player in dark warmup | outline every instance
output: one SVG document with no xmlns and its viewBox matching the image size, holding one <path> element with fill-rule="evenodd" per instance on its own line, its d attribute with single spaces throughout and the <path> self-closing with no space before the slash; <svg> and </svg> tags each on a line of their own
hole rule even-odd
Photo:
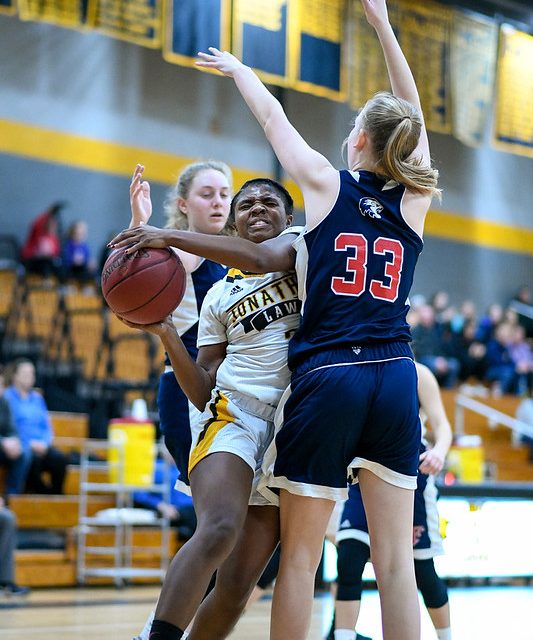
<svg viewBox="0 0 533 640">
<path fill-rule="evenodd" d="M 415 497 L 413 529 L 413 548 L 416 580 L 433 623 L 439 640 L 451 640 L 450 618 L 447 589 L 445 583 L 436 573 L 433 558 L 443 553 L 437 506 L 437 491 L 433 477 L 441 471 L 452 440 L 452 431 L 445 412 L 436 378 L 426 366 L 417 363 L 419 401 L 421 410 L 420 415 L 423 426 L 427 418 L 431 426 L 431 446 L 424 439 L 423 450 L 420 456 L 420 464 Z M 364 640 L 364 636 L 355 632 L 361 601 L 362 577 L 365 564 L 370 558 L 368 527 L 359 485 L 352 485 L 349 490 L 349 497 L 344 507 L 337 536 L 338 572 L 334 625 L 326 640 Z"/>
<path fill-rule="evenodd" d="M 229 212 L 232 193 L 232 178 L 230 169 L 226 164 L 216 161 L 207 161 L 188 165 L 181 172 L 174 187 L 168 194 L 165 206 L 168 228 L 185 229 L 202 233 L 218 235 L 225 227 Z M 227 269 L 214 261 L 203 259 L 179 249 L 178 253 L 187 273 L 187 282 L 184 298 L 172 315 L 173 322 L 189 354 L 195 359 L 198 351 L 196 344 L 200 308 L 206 294 L 213 284 L 225 276 Z M 157 401 L 161 428 L 167 448 L 176 462 L 182 482 L 188 483 L 187 467 L 191 441 L 189 419 L 190 403 L 178 385 L 167 357 L 165 371 L 160 378 Z M 152 213 L 149 182 L 142 180 L 144 167 L 137 164 L 130 185 L 131 227 L 147 223 Z"/>
<path fill-rule="evenodd" d="M 211 49 L 211 54 L 200 54 L 201 65 L 231 76 L 266 134 L 284 168 L 303 191 L 306 213 L 306 232 L 294 242 L 303 320 L 289 347 L 289 365 L 292 371 L 291 389 L 279 414 L 280 426 L 266 468 L 268 476 L 263 491 L 279 492 L 281 531 L 281 565 L 273 597 L 271 640 L 304 640 L 309 628 L 315 574 L 321 554 L 323 539 L 334 501 L 347 498 L 346 475 L 359 479 L 368 521 L 372 552 L 381 601 L 384 640 L 416 640 L 420 634 L 418 598 L 412 558 L 413 492 L 416 486 L 420 438 L 416 376 L 407 321 L 408 295 L 422 242 L 424 220 L 433 196 L 437 194 L 437 172 L 431 168 L 428 141 L 415 82 L 389 23 L 384 0 L 361 0 L 369 22 L 373 25 L 382 44 L 393 92 L 378 94 L 363 107 L 346 142 L 349 171 L 338 172 L 323 156 L 310 148 L 288 121 L 281 106 L 252 72 L 229 53 Z M 200 238 L 195 233 L 188 237 L 187 250 L 252 271 L 286 270 L 290 253 L 274 239 L 255 246 L 236 238 Z M 132 230 L 121 238 L 133 247 L 152 246 L 153 232 L 142 228 Z M 179 247 L 185 233 L 173 232 L 166 236 L 166 243 Z"/>
</svg>

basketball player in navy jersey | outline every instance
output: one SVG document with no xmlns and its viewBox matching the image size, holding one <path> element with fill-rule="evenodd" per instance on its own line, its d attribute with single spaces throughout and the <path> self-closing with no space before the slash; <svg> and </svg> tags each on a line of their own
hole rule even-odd
<svg viewBox="0 0 533 640">
<path fill-rule="evenodd" d="M 422 426 L 428 420 L 431 427 L 431 444 L 423 437 L 414 507 L 413 534 L 412 539 L 416 580 L 439 640 L 452 640 L 447 587 L 436 572 L 433 558 L 443 553 L 437 506 L 437 491 L 433 477 L 442 470 L 446 456 L 452 441 L 452 431 L 445 412 L 436 378 L 426 366 L 417 363 L 418 389 Z M 362 575 L 366 563 L 370 558 L 368 527 L 359 484 L 350 485 L 349 497 L 344 506 L 336 538 L 338 555 L 337 560 L 338 573 L 334 623 L 334 627 L 328 636 L 328 640 L 358 640 L 365 637 L 355 633 L 361 603 Z"/>
<path fill-rule="evenodd" d="M 412 557 L 413 492 L 416 485 L 420 440 L 416 371 L 409 343 L 411 339 L 406 319 L 408 294 L 422 243 L 424 220 L 433 196 L 438 195 L 436 171 L 431 167 L 428 141 L 415 82 L 389 22 L 385 0 L 361 0 L 369 23 L 374 27 L 384 52 L 393 94 L 379 93 L 362 108 L 345 143 L 349 171 L 338 171 L 320 154 L 308 146 L 288 120 L 279 102 L 270 94 L 254 73 L 229 53 L 212 48 L 209 55 L 201 52 L 199 66 L 217 69 L 232 78 L 260 124 L 285 170 L 296 181 L 304 196 L 307 231 L 294 242 L 302 314 L 301 325 L 289 344 L 289 365 L 292 371 L 291 387 L 279 412 L 280 427 L 266 461 L 267 480 L 262 490 L 274 500 L 279 496 L 281 530 L 281 564 L 272 604 L 271 640 L 303 640 L 308 635 L 315 576 L 322 550 L 324 535 L 334 502 L 347 497 L 346 477 L 359 480 L 369 528 L 371 550 L 381 601 L 384 640 L 416 640 L 421 635 L 418 599 Z M 178 247 L 187 234 L 187 249 L 247 270 L 290 270 L 292 256 L 285 239 L 273 239 L 255 246 L 233 237 L 217 243 L 212 238 L 171 231 L 165 242 Z M 157 246 L 150 230 L 134 229 L 114 239 L 133 250 L 143 246 Z"/>
<path fill-rule="evenodd" d="M 232 176 L 229 167 L 224 163 L 216 161 L 206 161 L 188 165 L 181 172 L 174 187 L 170 191 L 164 204 L 168 228 L 185 229 L 202 233 L 217 235 L 223 231 L 229 214 L 232 191 Z M 196 345 L 200 308 L 206 294 L 213 284 L 225 276 L 227 269 L 219 263 L 190 254 L 183 250 L 176 249 L 187 273 L 186 288 L 184 298 L 172 315 L 172 320 L 189 354 L 195 359 L 198 350 Z M 178 385 L 167 356 L 165 370 L 160 379 L 157 400 L 161 428 L 166 446 L 176 463 L 182 482 L 188 484 L 188 460 L 191 443 L 191 435 L 189 421 L 190 406 L 187 398 Z M 130 186 L 131 227 L 147 223 L 152 213 L 149 182 L 142 180 L 144 169 L 143 165 L 136 165 Z"/>
</svg>

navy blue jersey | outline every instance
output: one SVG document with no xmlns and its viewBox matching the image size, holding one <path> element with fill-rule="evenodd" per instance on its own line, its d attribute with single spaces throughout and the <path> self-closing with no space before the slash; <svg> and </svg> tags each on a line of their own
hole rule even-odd
<svg viewBox="0 0 533 640">
<path fill-rule="evenodd" d="M 183 300 L 173 313 L 172 318 L 178 332 L 189 354 L 195 359 L 198 351 L 197 340 L 200 310 L 204 299 L 209 289 L 226 275 L 227 268 L 211 260 L 204 259 L 198 267 L 191 273 L 187 274 L 187 281 L 185 294 Z M 170 364 L 167 358 L 166 365 Z"/>
<path fill-rule="evenodd" d="M 405 221 L 401 209 L 405 187 L 393 181 L 387 181 L 368 171 L 349 172 L 345 170 L 340 172 L 340 191 L 331 212 L 313 229 L 297 239 L 294 246 L 297 252 L 296 267 L 302 301 L 302 323 L 289 344 L 289 365 L 291 369 L 315 352 L 333 348 L 397 341 L 410 342 L 411 338 L 406 316 L 408 309 L 408 296 L 412 283 L 415 266 L 423 245 L 421 238 Z"/>
</svg>

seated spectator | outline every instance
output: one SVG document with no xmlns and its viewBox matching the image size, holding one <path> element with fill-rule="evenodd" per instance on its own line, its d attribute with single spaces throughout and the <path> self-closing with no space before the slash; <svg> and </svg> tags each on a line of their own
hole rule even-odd
<svg viewBox="0 0 533 640">
<path fill-rule="evenodd" d="M 192 535 L 196 527 L 196 517 L 191 497 L 180 491 L 174 489 L 179 474 L 174 461 L 168 451 L 164 448 L 163 453 L 165 459 L 156 460 L 154 472 L 154 484 L 164 484 L 166 472 L 169 485 L 169 502 L 165 502 L 161 493 L 147 492 L 134 492 L 133 497 L 135 506 L 151 509 L 163 517 L 167 517 L 176 529 L 180 540 L 188 540 Z M 168 470 L 164 469 L 168 464 Z"/>
<path fill-rule="evenodd" d="M 510 308 L 516 312 L 518 316 L 518 321 L 524 328 L 528 338 L 533 338 L 533 296 L 530 287 L 525 285 L 521 286 L 510 303 Z"/>
<path fill-rule="evenodd" d="M 492 390 L 494 394 L 499 395 L 503 393 L 513 393 L 515 387 L 516 379 L 515 364 L 512 358 L 510 348 L 512 342 L 513 330 L 513 325 L 507 322 L 502 322 L 497 326 L 493 338 L 487 343 L 487 365 L 486 380 L 492 383 Z"/>
<path fill-rule="evenodd" d="M 476 321 L 472 319 L 466 322 L 459 333 L 453 332 L 450 343 L 451 349 L 451 354 L 459 361 L 460 365 L 459 376 L 460 380 L 465 381 L 474 376 L 479 381 L 484 380 L 487 368 L 487 346 L 482 342 L 475 339 L 476 331 Z"/>
<path fill-rule="evenodd" d="M 443 340 L 444 327 L 435 322 L 435 313 L 433 307 L 426 304 L 417 308 L 417 325 L 412 329 L 413 349 L 417 360 L 428 367 L 436 377 L 440 385 L 449 388 L 455 386 L 459 374 L 460 364 L 456 357 L 450 357 L 451 347 Z"/>
<path fill-rule="evenodd" d="M 63 485 L 68 461 L 66 455 L 52 446 L 53 434 L 52 426 L 45 401 L 41 394 L 34 389 L 35 381 L 35 367 L 29 359 L 20 358 L 11 363 L 8 370 L 9 374 L 6 378 L 10 386 L 6 390 L 4 395 L 10 406 L 16 428 L 24 450 L 30 451 L 32 456 L 31 463 L 26 481 L 26 489 L 38 493 L 57 494 L 62 493 Z M 43 476 L 43 472 L 48 472 L 50 477 L 49 483 Z"/>
<path fill-rule="evenodd" d="M 514 392 L 519 395 L 526 395 L 531 388 L 533 376 L 533 350 L 526 339 L 526 331 L 523 325 L 518 324 L 512 327 L 509 349 L 512 360 L 515 366 L 515 385 Z"/>
<path fill-rule="evenodd" d="M 61 277 L 61 245 L 59 233 L 59 214 L 65 203 L 57 202 L 52 205 L 44 212 L 39 215 L 31 224 L 27 239 L 22 248 L 21 255 L 24 264 L 29 272 L 40 274 L 44 277 L 54 276 Z"/>
<path fill-rule="evenodd" d="M 91 256 L 91 252 L 87 240 L 87 224 L 82 221 L 77 221 L 69 227 L 63 249 L 63 267 L 65 277 L 77 280 L 83 283 L 86 283 L 94 279 L 96 265 L 94 260 Z"/>
<path fill-rule="evenodd" d="M 3 396 L 5 388 L 3 367 L 0 367 L 0 465 L 6 467 L 8 471 L 5 490 L 6 495 L 22 493 L 32 457 L 31 451 L 24 449 L 14 423 L 9 404 Z"/>
<path fill-rule="evenodd" d="M 5 505 L 3 498 L 0 497 L 0 591 L 9 596 L 22 595 L 27 595 L 30 590 L 28 587 L 18 586 L 14 581 L 14 551 L 16 547 L 17 528 L 14 514 Z"/>
<path fill-rule="evenodd" d="M 490 305 L 485 315 L 480 318 L 476 332 L 475 338 L 480 341 L 486 344 L 493 338 L 496 327 L 503 321 L 504 313 L 502 305 L 495 303 Z"/>
</svg>

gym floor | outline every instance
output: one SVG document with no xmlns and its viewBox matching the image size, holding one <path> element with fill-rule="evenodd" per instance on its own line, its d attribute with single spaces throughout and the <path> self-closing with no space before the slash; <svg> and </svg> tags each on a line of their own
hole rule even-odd
<svg viewBox="0 0 533 640">
<path fill-rule="evenodd" d="M 155 587 L 132 587 L 120 589 L 104 587 L 34 590 L 26 598 L 0 597 L 0 635 L 3 640 L 54 640 L 61 638 L 88 640 L 110 638 L 129 640 L 140 631 L 157 598 L 159 589 Z M 453 640 L 496 640 L 502 638 L 513 640 L 533 640 L 531 613 L 533 609 L 533 587 L 504 586 L 494 587 L 452 588 L 450 594 Z M 267 595 L 247 612 L 232 635 L 232 640 L 268 640 L 270 600 Z M 378 592 L 369 590 L 363 594 L 359 631 L 375 640 L 381 640 Z M 334 602 L 328 592 L 315 598 L 311 630 L 308 640 L 322 640 L 329 629 Z M 435 640 L 436 636 L 426 612 L 422 607 L 422 640 Z"/>
</svg>

